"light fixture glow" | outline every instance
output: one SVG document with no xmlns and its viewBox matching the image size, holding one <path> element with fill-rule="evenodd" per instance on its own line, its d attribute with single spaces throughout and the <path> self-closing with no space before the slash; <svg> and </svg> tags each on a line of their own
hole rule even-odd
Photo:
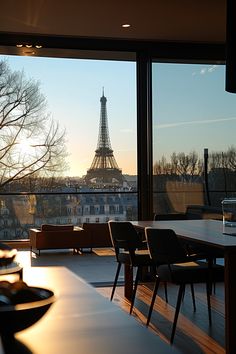
<svg viewBox="0 0 236 354">
<path fill-rule="evenodd" d="M 22 44 L 20 43 L 15 45 L 17 46 L 15 47 L 20 48 L 25 48 L 30 49 L 30 48 L 34 49 L 32 48 L 41 49 L 42 47 L 42 45 L 40 44 L 32 45 L 34 44 Z"/>
<path fill-rule="evenodd" d="M 24 51 L 24 55 L 29 56 L 33 55 L 36 53 L 33 51 Z"/>
<path fill-rule="evenodd" d="M 124 28 L 128 28 L 132 26 L 131 25 L 127 23 L 126 24 L 122 24 L 123 29 Z"/>
</svg>

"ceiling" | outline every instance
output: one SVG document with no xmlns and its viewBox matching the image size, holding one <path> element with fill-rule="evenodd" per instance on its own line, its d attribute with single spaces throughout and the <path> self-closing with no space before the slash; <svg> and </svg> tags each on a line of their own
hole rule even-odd
<svg viewBox="0 0 236 354">
<path fill-rule="evenodd" d="M 226 0 L 65 0 L 7 0 L 1 1 L 0 22 L 0 45 L 2 44 L 1 39 L 6 34 L 26 34 L 35 35 L 66 36 L 100 39 L 116 39 L 138 41 L 164 41 L 204 43 L 225 43 L 226 31 Z M 5 42 L 1 52 L 9 51 Z M 122 24 L 130 24 L 130 28 L 123 28 Z"/>
</svg>

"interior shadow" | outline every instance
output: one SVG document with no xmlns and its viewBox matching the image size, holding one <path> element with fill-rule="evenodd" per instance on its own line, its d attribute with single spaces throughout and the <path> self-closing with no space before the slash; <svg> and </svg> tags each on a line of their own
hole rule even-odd
<svg viewBox="0 0 236 354">
<path fill-rule="evenodd" d="M 13 336 L 1 336 L 1 340 L 3 349 L 4 350 L 4 354 L 33 354 L 33 352 L 24 344 Z"/>
</svg>

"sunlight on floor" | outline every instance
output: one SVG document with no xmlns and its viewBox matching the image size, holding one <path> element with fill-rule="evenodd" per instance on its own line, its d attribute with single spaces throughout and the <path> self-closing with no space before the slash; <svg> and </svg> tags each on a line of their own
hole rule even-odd
<svg viewBox="0 0 236 354">
<path fill-rule="evenodd" d="M 31 258 L 30 251 L 19 251 L 16 256 L 16 262 L 17 262 L 25 268 L 26 267 L 31 267 Z"/>
</svg>

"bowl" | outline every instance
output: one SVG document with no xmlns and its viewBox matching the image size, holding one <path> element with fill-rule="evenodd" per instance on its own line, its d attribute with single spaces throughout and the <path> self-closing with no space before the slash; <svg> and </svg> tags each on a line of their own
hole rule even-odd
<svg viewBox="0 0 236 354">
<path fill-rule="evenodd" d="M 17 250 L 15 249 L 13 249 L 0 243 L 0 267 L 4 267 L 7 266 L 12 263 L 15 258 L 16 254 L 17 254 Z"/>
<path fill-rule="evenodd" d="M 55 301 L 54 293 L 50 290 L 44 288 L 36 287 L 30 287 L 29 285 L 28 289 L 35 293 L 39 295 L 40 299 L 35 301 L 27 302 L 27 299 L 23 299 L 22 303 L 18 303 L 15 305 L 0 305 L 0 319 L 1 317 L 0 326 L 0 336 L 10 336 L 17 332 L 21 331 L 29 327 L 41 319 Z"/>
</svg>

